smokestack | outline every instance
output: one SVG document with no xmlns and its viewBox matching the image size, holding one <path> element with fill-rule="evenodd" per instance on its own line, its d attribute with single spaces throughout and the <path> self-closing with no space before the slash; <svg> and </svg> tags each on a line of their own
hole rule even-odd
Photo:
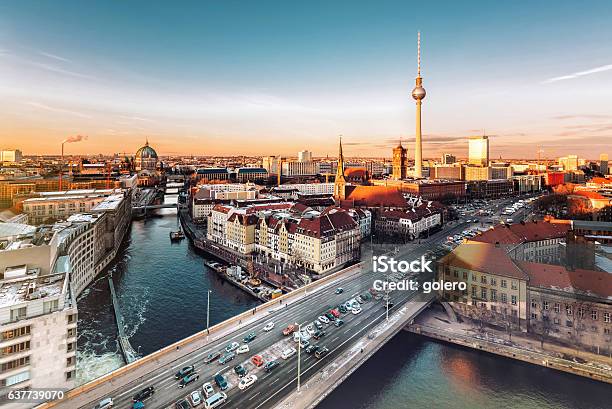
<svg viewBox="0 0 612 409">
<path fill-rule="evenodd" d="M 73 143 L 82 141 L 87 139 L 87 136 L 79 135 L 74 135 L 76 136 L 71 136 L 61 142 L 61 159 L 59 175 L 59 189 L 61 192 L 62 188 L 62 176 L 64 161 L 64 144 L 67 143 Z"/>
</svg>

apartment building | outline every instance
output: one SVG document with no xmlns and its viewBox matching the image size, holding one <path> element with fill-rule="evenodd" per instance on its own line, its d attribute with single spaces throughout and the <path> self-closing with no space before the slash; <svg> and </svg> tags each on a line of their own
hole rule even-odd
<svg viewBox="0 0 612 409">
<path fill-rule="evenodd" d="M 254 205 L 244 208 L 221 205 L 216 205 L 208 218 L 207 239 L 243 254 L 257 253 L 274 260 L 291 265 L 298 265 L 320 274 L 357 259 L 359 255 L 359 246 L 362 228 L 366 231 L 369 223 L 367 219 L 368 215 L 364 212 L 351 214 L 347 211 L 337 208 L 330 208 L 322 212 L 299 208 L 294 203 L 280 203 L 276 204 Z"/>
<path fill-rule="evenodd" d="M 527 290 L 527 284 L 529 277 L 507 254 L 506 248 L 500 245 L 477 242 L 461 244 L 450 253 L 440 260 L 438 264 L 438 278 L 447 281 L 463 282 L 466 286 L 466 291 L 441 291 L 442 297 L 448 300 L 455 311 L 461 315 L 468 317 L 483 324 L 485 323 L 526 332 L 528 327 Z"/>
</svg>

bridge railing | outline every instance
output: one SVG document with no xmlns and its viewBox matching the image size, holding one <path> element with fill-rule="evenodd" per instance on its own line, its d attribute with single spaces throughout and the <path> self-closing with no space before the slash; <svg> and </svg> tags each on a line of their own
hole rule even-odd
<svg viewBox="0 0 612 409">
<path fill-rule="evenodd" d="M 302 298 L 311 290 L 323 288 L 340 278 L 350 277 L 361 273 L 363 262 L 348 267 L 335 273 L 330 274 L 287 294 L 284 294 L 255 308 L 255 312 L 251 309 L 210 327 L 208 334 L 206 329 L 156 351 L 148 355 L 87 383 L 79 386 L 69 391 L 64 394 L 64 399 L 41 404 L 36 408 L 51 408 L 67 400 L 88 392 L 114 379 L 130 372 L 149 363 L 154 363 L 166 354 L 177 350 L 193 342 L 206 340 L 207 336 L 217 333 L 226 328 L 263 313 L 273 311 L 273 307 L 277 307 L 292 300 Z"/>
</svg>

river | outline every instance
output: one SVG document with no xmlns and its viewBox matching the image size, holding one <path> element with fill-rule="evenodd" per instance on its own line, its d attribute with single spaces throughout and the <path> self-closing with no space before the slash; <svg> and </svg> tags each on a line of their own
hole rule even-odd
<svg viewBox="0 0 612 409">
<path fill-rule="evenodd" d="M 319 405 L 321 409 L 355 408 L 363 409 L 434 408 L 477 409 L 494 408 L 568 408 L 606 408 L 612 401 L 612 388 L 608 385 L 543 368 L 471 350 L 432 341 L 413 334 L 401 332 Z M 203 265 L 203 260 L 186 239 L 178 243 L 169 243 L 169 232 L 178 228 L 175 209 L 158 210 L 158 217 L 133 222 L 131 229 L 111 270 L 132 346 L 142 354 L 147 354 L 206 327 L 206 292 L 211 289 L 211 325 L 258 305 L 256 300 L 218 278 Z M 116 338 L 116 332 L 107 280 L 101 276 L 79 298 L 78 370 L 77 377 L 79 383 L 89 381 L 123 365 Z"/>
</svg>

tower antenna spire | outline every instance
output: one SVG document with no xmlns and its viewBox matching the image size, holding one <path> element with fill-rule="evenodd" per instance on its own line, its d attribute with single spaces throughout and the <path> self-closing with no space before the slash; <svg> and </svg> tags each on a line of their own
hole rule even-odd
<svg viewBox="0 0 612 409">
<path fill-rule="evenodd" d="M 417 58 L 418 72 L 417 76 L 420 77 L 421 69 L 421 56 L 420 37 L 420 31 L 418 31 L 417 42 Z"/>
</svg>

